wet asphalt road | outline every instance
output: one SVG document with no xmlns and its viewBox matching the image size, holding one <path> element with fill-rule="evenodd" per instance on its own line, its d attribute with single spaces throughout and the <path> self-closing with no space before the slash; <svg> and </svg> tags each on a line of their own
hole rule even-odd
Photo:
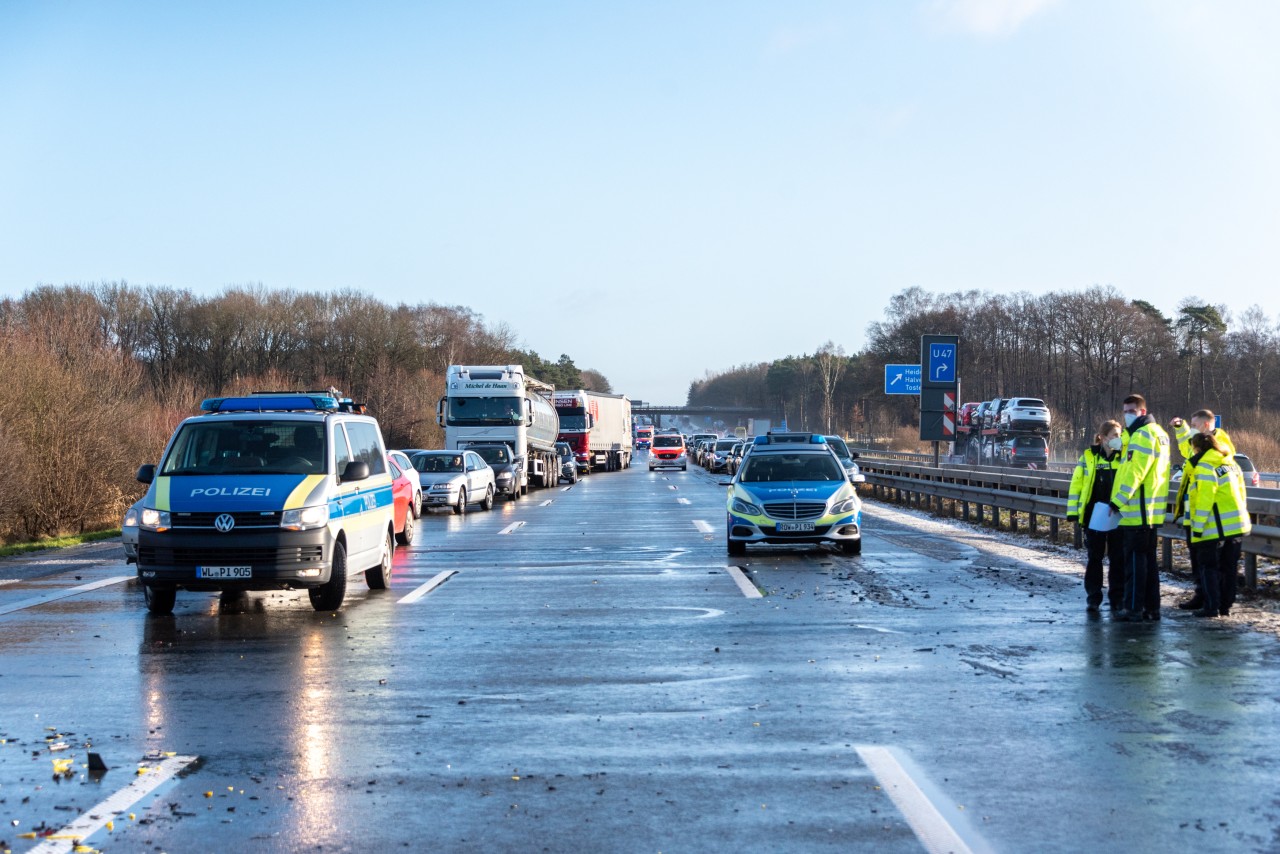
<svg viewBox="0 0 1280 854">
<path fill-rule="evenodd" d="M 147 617 L 140 588 L 127 581 L 2 613 L 48 594 L 131 573 L 112 544 L 0 563 L 0 839 L 16 852 L 38 845 L 20 834 L 65 826 L 158 767 L 167 753 L 199 758 L 149 796 L 120 807 L 112 825 L 83 840 L 101 851 L 571 850 L 656 852 L 721 850 L 1270 851 L 1280 849 L 1279 652 L 1274 637 L 1167 616 L 1158 626 L 1086 618 L 1077 580 L 1014 561 L 976 539 L 950 540 L 924 534 L 902 512 L 867 505 L 864 556 L 850 559 L 830 551 L 754 551 L 730 562 L 724 550 L 724 489 L 702 470 L 650 474 L 640 465 L 462 517 L 433 513 L 420 520 L 416 544 L 397 553 L 391 590 L 371 592 L 356 578 L 340 612 L 315 614 L 304 593 L 255 594 L 225 603 L 212 594 L 180 593 L 173 617 Z M 765 596 L 749 599 L 727 568 L 738 564 Z M 101 776 L 83 773 L 89 743 L 111 769 Z M 456 574 L 413 602 L 398 601 L 444 571 Z M 73 757 L 72 775 L 55 782 L 51 762 Z M 68 749 L 49 752 L 47 735 Z"/>
</svg>

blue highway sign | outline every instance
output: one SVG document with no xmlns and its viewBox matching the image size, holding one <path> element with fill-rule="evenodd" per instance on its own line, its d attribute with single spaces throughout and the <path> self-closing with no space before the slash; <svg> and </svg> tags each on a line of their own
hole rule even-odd
<svg viewBox="0 0 1280 854">
<path fill-rule="evenodd" d="M 917 364 L 886 364 L 885 369 L 885 394 L 919 395 L 921 390 L 921 366 Z"/>
<path fill-rule="evenodd" d="M 956 381 L 956 352 L 958 348 L 953 343 L 942 343 L 932 342 L 929 346 L 929 382 L 934 383 L 951 383 Z"/>
</svg>

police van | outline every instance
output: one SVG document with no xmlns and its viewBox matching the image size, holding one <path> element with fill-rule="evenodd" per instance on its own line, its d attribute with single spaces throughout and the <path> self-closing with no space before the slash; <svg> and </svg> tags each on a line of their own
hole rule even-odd
<svg viewBox="0 0 1280 854">
<path fill-rule="evenodd" d="M 150 613 L 171 613 L 178 589 L 209 591 L 307 589 L 315 610 L 334 610 L 343 603 L 349 572 L 363 572 L 370 589 L 385 589 L 390 582 L 394 545 L 392 479 L 379 424 L 358 405 L 333 393 L 268 393 L 203 400 L 200 414 L 180 423 L 157 465 L 142 465 L 136 478 L 149 486 L 138 519 L 137 569 Z"/>
</svg>

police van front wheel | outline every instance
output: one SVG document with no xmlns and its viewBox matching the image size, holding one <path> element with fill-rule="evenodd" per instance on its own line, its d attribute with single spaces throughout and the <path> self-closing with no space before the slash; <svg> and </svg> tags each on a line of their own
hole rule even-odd
<svg viewBox="0 0 1280 854">
<path fill-rule="evenodd" d="M 308 593 L 313 608 L 317 611 L 335 610 L 340 607 L 345 597 L 347 577 L 347 568 L 345 546 L 339 542 L 334 544 L 331 574 L 329 581 L 322 585 L 309 589 Z"/>
<path fill-rule="evenodd" d="M 170 587 L 158 587 L 150 585 L 144 585 L 144 596 L 147 609 L 151 614 L 162 615 L 171 614 L 176 602 L 176 588 Z"/>
</svg>

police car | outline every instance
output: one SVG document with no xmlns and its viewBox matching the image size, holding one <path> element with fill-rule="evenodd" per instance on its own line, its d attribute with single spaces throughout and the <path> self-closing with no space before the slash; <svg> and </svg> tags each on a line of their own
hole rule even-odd
<svg viewBox="0 0 1280 854">
<path fill-rule="evenodd" d="M 744 555 L 748 544 L 830 543 L 838 546 L 846 554 L 855 555 L 861 552 L 861 502 L 841 463 L 821 435 L 798 433 L 771 433 L 756 439 L 735 477 L 727 483 L 727 550 L 730 555 Z"/>
<path fill-rule="evenodd" d="M 363 406 L 327 393 L 261 393 L 248 396 L 206 399 L 201 406 L 202 414 L 183 420 L 168 443 L 159 465 L 142 465 L 136 478 L 149 486 L 138 515 L 137 565 L 149 612 L 171 613 L 178 589 L 231 591 L 240 590 L 307 589 L 315 610 L 336 610 L 344 599 L 349 571 L 363 572 L 371 590 L 389 586 L 395 545 L 392 478 L 378 421 L 362 413 Z"/>
</svg>

